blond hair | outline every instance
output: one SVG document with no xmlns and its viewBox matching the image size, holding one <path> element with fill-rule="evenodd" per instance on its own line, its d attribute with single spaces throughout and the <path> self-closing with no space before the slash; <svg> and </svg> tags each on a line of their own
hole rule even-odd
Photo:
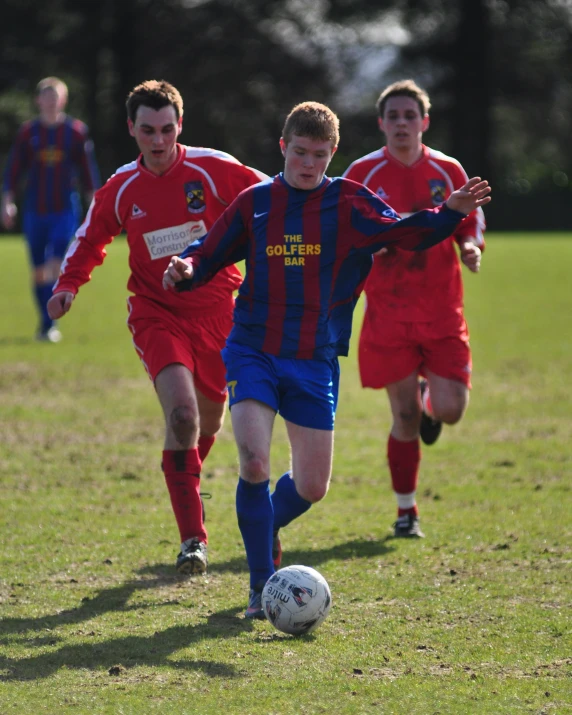
<svg viewBox="0 0 572 715">
<path fill-rule="evenodd" d="M 36 93 L 39 94 L 48 89 L 55 91 L 59 96 L 64 97 L 67 101 L 68 93 L 68 88 L 65 82 L 54 76 L 43 78 L 36 86 Z"/>
</svg>

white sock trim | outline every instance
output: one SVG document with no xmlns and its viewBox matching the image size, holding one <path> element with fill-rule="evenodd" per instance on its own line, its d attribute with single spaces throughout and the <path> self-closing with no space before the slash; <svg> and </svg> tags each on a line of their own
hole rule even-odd
<svg viewBox="0 0 572 715">
<path fill-rule="evenodd" d="M 416 504 L 416 492 L 414 491 L 407 494 L 402 494 L 396 493 L 397 502 L 399 509 L 409 509 L 413 508 Z"/>
</svg>

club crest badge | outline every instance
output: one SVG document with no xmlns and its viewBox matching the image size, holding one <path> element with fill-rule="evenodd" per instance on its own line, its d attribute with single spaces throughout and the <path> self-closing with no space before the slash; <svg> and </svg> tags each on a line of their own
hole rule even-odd
<svg viewBox="0 0 572 715">
<path fill-rule="evenodd" d="M 206 207 L 203 183 L 200 181 L 196 181 L 192 182 L 188 182 L 184 185 L 188 211 L 191 213 L 200 213 L 205 211 Z"/>
<path fill-rule="evenodd" d="M 430 179 L 429 182 L 430 189 L 432 202 L 435 207 L 441 204 L 445 201 L 446 185 L 444 181 L 436 179 Z"/>
</svg>

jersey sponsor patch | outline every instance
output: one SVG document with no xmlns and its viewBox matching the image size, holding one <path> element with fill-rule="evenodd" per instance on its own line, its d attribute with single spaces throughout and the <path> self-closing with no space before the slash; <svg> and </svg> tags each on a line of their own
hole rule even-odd
<svg viewBox="0 0 572 715">
<path fill-rule="evenodd" d="M 59 164 L 63 161 L 64 157 L 64 152 L 60 149 L 54 146 L 49 146 L 39 151 L 39 162 L 48 166 L 54 166 Z"/>
<path fill-rule="evenodd" d="M 432 202 L 435 207 L 441 204 L 445 201 L 445 197 L 446 187 L 445 181 L 437 179 L 430 179 L 429 182 L 430 189 Z"/>
<path fill-rule="evenodd" d="M 143 237 L 148 248 L 151 260 L 155 260 L 181 253 L 189 244 L 206 234 L 207 230 L 204 221 L 198 221 L 187 222 L 182 225 L 154 230 L 143 234 Z"/>
<path fill-rule="evenodd" d="M 204 189 L 202 181 L 185 182 L 184 186 L 188 211 L 192 213 L 200 213 L 205 211 L 206 205 L 204 195 Z"/>
<path fill-rule="evenodd" d="M 141 218 L 145 216 L 146 216 L 146 212 L 141 209 L 135 204 L 133 204 L 132 209 L 131 218 Z"/>
</svg>

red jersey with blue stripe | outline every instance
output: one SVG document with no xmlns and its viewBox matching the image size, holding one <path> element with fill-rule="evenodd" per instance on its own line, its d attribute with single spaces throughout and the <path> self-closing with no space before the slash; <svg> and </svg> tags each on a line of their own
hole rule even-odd
<svg viewBox="0 0 572 715">
<path fill-rule="evenodd" d="M 372 265 L 372 253 L 394 243 L 407 250 L 418 251 L 430 247 L 449 236 L 465 216 L 445 206 L 419 212 L 401 220 L 394 210 L 366 187 L 346 179 L 325 177 L 319 187 L 311 191 L 295 189 L 280 174 L 242 192 L 215 223 L 207 235 L 190 245 L 180 256 L 189 258 L 194 268 L 194 278 L 177 284 L 180 291 L 206 283 L 222 268 L 245 258 L 246 272 L 236 300 L 233 329 L 228 340 L 280 357 L 303 359 L 327 359 L 348 354 L 354 308 Z"/>
<path fill-rule="evenodd" d="M 30 120 L 21 126 L 10 152 L 4 175 L 3 190 L 16 193 L 24 181 L 24 211 L 43 215 L 73 210 L 79 208 L 79 198 L 78 191 L 80 182 L 85 192 L 95 191 L 100 185 L 99 175 L 94 155 L 93 144 L 89 137 L 87 126 L 79 120 L 66 116 L 63 121 L 51 126 L 46 125 L 39 119 Z"/>
</svg>

